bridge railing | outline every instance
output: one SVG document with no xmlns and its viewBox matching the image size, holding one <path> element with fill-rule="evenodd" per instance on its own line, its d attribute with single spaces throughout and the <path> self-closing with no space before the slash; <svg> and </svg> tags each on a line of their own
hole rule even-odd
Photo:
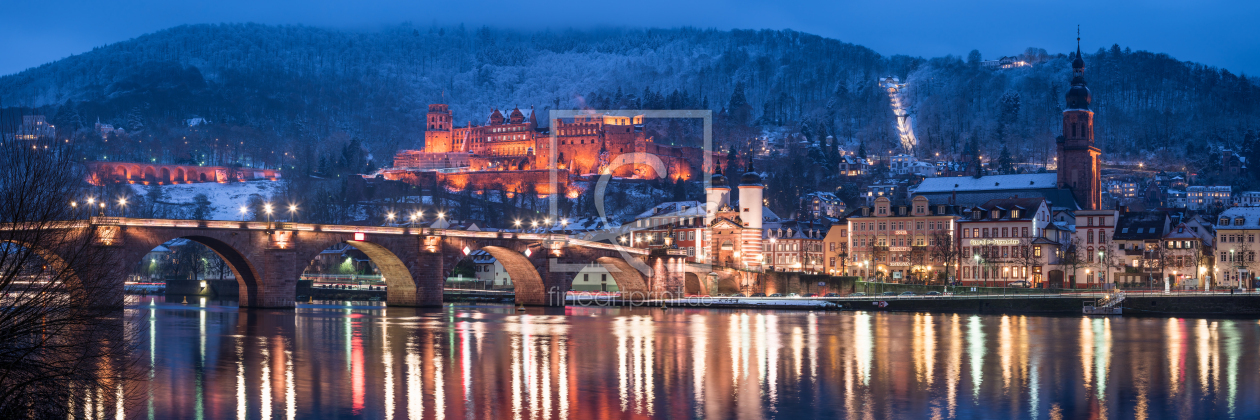
<svg viewBox="0 0 1260 420">
<path fill-rule="evenodd" d="M 561 234 L 482 231 L 471 231 L 431 228 L 419 228 L 396 226 L 365 226 L 278 222 L 168 219 L 127 218 L 122 217 L 93 217 L 86 222 L 75 221 L 77 228 L 87 224 L 96 225 L 135 226 L 146 227 L 264 230 L 268 229 L 341 233 L 364 233 L 394 235 L 426 235 L 468 238 L 491 239 L 514 239 L 559 242 L 574 246 L 622 252 L 637 255 L 648 255 L 648 250 L 580 239 Z"/>
</svg>

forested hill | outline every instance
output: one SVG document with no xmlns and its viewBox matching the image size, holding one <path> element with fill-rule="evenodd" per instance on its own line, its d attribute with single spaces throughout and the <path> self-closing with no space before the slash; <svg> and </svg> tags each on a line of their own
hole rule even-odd
<svg viewBox="0 0 1260 420">
<path fill-rule="evenodd" d="M 1009 145 L 1026 159 L 1039 159 L 1053 139 L 1068 80 L 1068 56 L 1031 48 L 1025 52 L 992 52 L 993 57 L 1020 54 L 1034 66 L 1008 70 L 984 68 L 972 57 L 919 58 L 881 55 L 864 47 L 793 31 L 724 31 L 693 29 L 618 29 L 527 32 L 487 28 L 396 26 L 369 33 L 298 26 L 228 24 L 181 26 L 99 48 L 0 79 L 0 100 L 5 107 L 35 107 L 60 128 L 90 128 L 96 120 L 127 129 L 133 144 L 112 144 L 96 153 L 114 159 L 158 158 L 163 160 L 298 167 L 310 172 L 320 160 L 352 169 L 367 156 L 389 156 L 395 149 L 420 146 L 427 103 L 449 102 L 458 122 L 483 122 L 492 107 L 575 108 L 730 109 L 726 123 L 789 127 L 814 140 L 830 133 L 852 148 L 863 142 L 872 150 L 883 150 L 895 142 L 888 100 L 875 81 L 890 74 L 907 81 L 923 153 L 959 151 L 973 139 L 983 150 Z M 1134 154 L 1188 141 L 1215 145 L 1236 143 L 1260 121 L 1260 92 L 1254 82 L 1228 72 L 1151 53 L 1115 48 L 1086 55 L 1089 84 L 1094 93 L 1101 144 L 1115 154 Z M 202 118 L 210 123 L 188 128 L 191 118 Z M 732 95 L 742 85 L 743 95 Z"/>
</svg>

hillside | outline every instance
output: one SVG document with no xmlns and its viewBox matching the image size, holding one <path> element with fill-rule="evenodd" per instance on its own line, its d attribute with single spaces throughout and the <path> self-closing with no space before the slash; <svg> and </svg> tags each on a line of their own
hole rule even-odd
<svg viewBox="0 0 1260 420">
<path fill-rule="evenodd" d="M 492 107 L 576 108 L 731 109 L 720 124 L 784 125 L 815 141 L 829 133 L 845 147 L 886 150 L 894 143 L 893 116 L 875 78 L 890 75 L 906 79 L 922 155 L 959 152 L 974 139 L 982 153 L 994 154 L 1005 144 L 1020 160 L 1044 161 L 1054 138 L 1068 78 L 1068 56 L 1031 48 L 1020 57 L 1034 63 L 1031 67 L 1005 70 L 980 67 L 978 51 L 968 58 L 884 56 L 860 46 L 793 31 L 722 31 L 688 28 L 526 32 L 486 28 L 396 26 L 373 32 L 352 32 L 301 26 L 227 24 L 180 26 L 99 48 L 0 79 L 0 101 L 7 106 L 38 107 L 20 111 L 46 114 L 60 129 L 90 129 L 96 120 L 127 129 L 130 134 L 111 143 L 80 134 L 82 150 L 94 159 L 148 160 L 285 167 L 303 172 L 354 171 L 387 163 L 394 150 L 420 146 L 427 103 L 449 102 L 458 122 L 482 120 Z M 1207 147 L 1240 147 L 1246 132 L 1260 124 L 1260 91 L 1253 80 L 1223 70 L 1117 46 L 1086 55 L 1089 84 L 1094 93 L 1100 144 L 1112 159 L 1149 158 L 1170 150 L 1207 162 Z M 749 139 L 733 138 L 756 130 L 727 130 L 717 141 L 741 144 Z M 210 123 L 189 127 L 186 120 L 202 117 Z M 742 101 L 731 94 L 741 83 L 745 89 Z"/>
</svg>

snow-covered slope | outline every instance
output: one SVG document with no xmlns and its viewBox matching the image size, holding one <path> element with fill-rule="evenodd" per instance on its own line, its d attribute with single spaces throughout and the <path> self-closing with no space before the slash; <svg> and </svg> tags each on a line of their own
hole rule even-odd
<svg viewBox="0 0 1260 420">
<path fill-rule="evenodd" d="M 236 220 L 240 218 L 239 208 L 247 203 L 251 195 L 258 195 L 265 199 L 277 194 L 283 186 L 283 181 L 248 181 L 250 182 L 218 183 L 202 183 L 167 185 L 159 186 L 167 196 L 166 203 L 192 205 L 195 196 L 199 194 L 206 194 L 210 201 L 213 208 L 212 216 L 213 220 Z M 132 189 L 137 196 L 144 196 L 147 192 L 148 186 L 132 184 Z"/>
</svg>

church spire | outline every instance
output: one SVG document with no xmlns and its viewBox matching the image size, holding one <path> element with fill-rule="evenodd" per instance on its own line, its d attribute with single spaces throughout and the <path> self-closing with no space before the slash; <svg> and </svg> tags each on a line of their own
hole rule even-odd
<svg viewBox="0 0 1260 420">
<path fill-rule="evenodd" d="M 1072 69 L 1073 77 L 1071 81 L 1071 87 L 1066 96 L 1066 109 L 1079 109 L 1088 110 L 1092 99 L 1090 92 L 1086 85 L 1084 74 L 1085 63 L 1081 51 L 1080 44 L 1079 27 L 1078 25 L 1077 51 L 1074 59 L 1072 63 Z"/>
<path fill-rule="evenodd" d="M 1083 80 L 1084 64 L 1083 57 L 1080 46 L 1080 29 L 1078 24 L 1077 50 L 1075 57 L 1072 64 L 1074 76 L 1082 77 L 1082 84 Z"/>
</svg>

